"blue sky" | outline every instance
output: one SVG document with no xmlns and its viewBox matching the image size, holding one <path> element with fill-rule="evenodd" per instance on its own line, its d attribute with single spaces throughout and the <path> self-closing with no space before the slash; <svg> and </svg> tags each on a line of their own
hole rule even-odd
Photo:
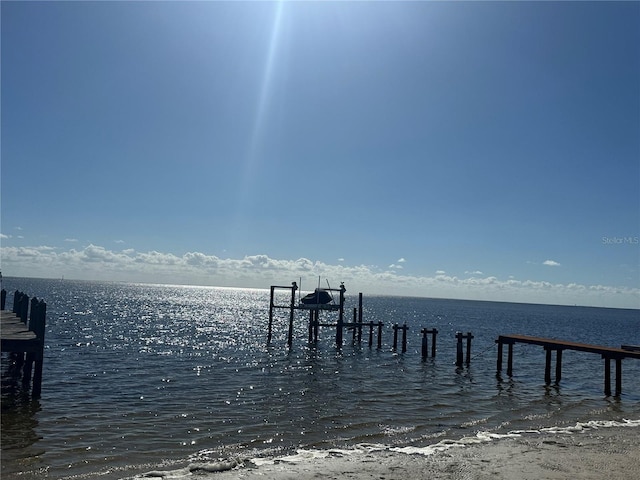
<svg viewBox="0 0 640 480">
<path fill-rule="evenodd" d="M 355 292 L 640 308 L 640 2 L 577 2 L 375 2 L 1 2 L 2 274 L 7 275 L 262 287 L 303 279 L 303 287 L 312 288 L 320 275 Z"/>
</svg>

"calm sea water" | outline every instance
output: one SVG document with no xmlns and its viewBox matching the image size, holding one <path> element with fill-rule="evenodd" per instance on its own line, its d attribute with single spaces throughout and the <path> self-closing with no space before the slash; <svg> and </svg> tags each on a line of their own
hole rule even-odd
<svg viewBox="0 0 640 480">
<path fill-rule="evenodd" d="M 419 447 L 480 432 L 504 433 L 512 430 L 574 425 L 581 421 L 640 419 L 640 360 L 623 361 L 623 392 L 619 398 L 603 396 L 603 360 L 597 355 L 566 351 L 563 357 L 563 379 L 559 385 L 544 385 L 544 350 L 540 347 L 515 345 L 513 378 L 496 376 L 496 339 L 499 334 L 520 333 L 612 346 L 640 343 L 640 311 L 396 297 L 364 296 L 364 321 L 384 321 L 383 348 L 369 347 L 367 329 L 360 344 L 352 342 L 351 332 L 345 332 L 343 348 L 335 349 L 335 329 L 322 328 L 318 345 L 307 343 L 307 314 L 297 313 L 293 349 L 287 349 L 288 311 L 277 311 L 272 342 L 267 346 L 269 290 L 257 290 L 4 278 L 10 308 L 15 288 L 44 299 L 48 305 L 43 396 L 33 401 L 7 374 L 9 359 L 3 355 L 2 408 L 2 478 L 127 478 L 155 469 L 236 457 L 269 457 L 286 455 L 298 448 L 319 449 L 348 448 L 363 444 Z M 473 332 L 471 365 L 456 369 L 455 331 Z M 421 360 L 420 328 L 439 329 L 437 357 Z M 392 351 L 392 323 L 408 324 L 408 350 L 403 355 Z M 357 292 L 347 292 L 347 320 L 357 303 Z M 320 320 L 336 319 L 326 313 Z M 288 302 L 286 291 L 279 302 Z"/>
</svg>

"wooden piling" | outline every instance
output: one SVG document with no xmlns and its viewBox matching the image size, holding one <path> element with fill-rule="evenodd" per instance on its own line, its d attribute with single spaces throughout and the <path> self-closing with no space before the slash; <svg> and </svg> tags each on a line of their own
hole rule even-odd
<svg viewBox="0 0 640 480">
<path fill-rule="evenodd" d="M 545 384 L 549 385 L 551 381 L 550 379 L 550 375 L 551 353 L 551 349 L 547 347 L 545 347 L 546 358 L 545 361 Z"/>
<path fill-rule="evenodd" d="M 398 330 L 402 330 L 402 340 L 401 353 L 405 353 L 407 349 L 407 333 L 408 327 L 405 322 L 401 327 L 397 323 L 393 325 L 394 334 L 393 347 L 393 351 L 397 351 Z"/>
<path fill-rule="evenodd" d="M 358 342 L 361 343 L 362 339 L 363 314 L 363 296 L 362 292 L 359 292 L 358 313 Z"/>
<path fill-rule="evenodd" d="M 293 332 L 294 318 L 295 296 L 297 288 L 297 282 L 292 282 L 291 292 L 290 309 L 289 323 L 288 338 L 288 346 L 291 347 L 293 342 Z"/>
<path fill-rule="evenodd" d="M 610 396 L 611 394 L 611 379 L 610 364 L 610 360 L 609 356 L 604 358 L 605 363 L 604 380 L 604 392 L 605 396 Z"/>
<path fill-rule="evenodd" d="M 407 334 L 408 328 L 406 324 L 407 323 L 404 323 L 402 328 L 403 332 L 402 339 L 402 353 L 405 353 L 407 350 Z"/>
<path fill-rule="evenodd" d="M 269 318 L 267 338 L 267 343 L 270 343 L 272 338 L 273 316 L 273 310 L 276 308 L 288 308 L 290 311 L 288 337 L 288 345 L 291 346 L 293 337 L 293 324 L 295 304 L 295 293 L 298 287 L 296 282 L 292 282 L 292 286 L 270 286 Z M 291 298 L 289 306 L 276 305 L 274 301 L 275 293 L 275 289 L 285 289 L 291 291 Z"/>
<path fill-rule="evenodd" d="M 397 349 L 398 328 L 398 325 L 399 324 L 395 323 L 392 328 L 393 330 L 393 351 L 396 351 Z"/>
<path fill-rule="evenodd" d="M 430 334 L 432 335 L 431 350 L 431 356 L 435 358 L 436 350 L 436 338 L 438 331 L 436 328 L 432 329 L 422 328 L 421 332 L 423 336 L 422 339 L 422 358 L 424 359 L 428 357 L 428 350 L 429 352 L 428 343 L 428 335 Z"/>
<path fill-rule="evenodd" d="M 461 332 L 456 332 L 457 346 L 456 362 L 456 366 L 462 367 L 463 363 L 463 344 L 462 340 L 465 339 L 467 340 L 466 345 L 466 359 L 465 363 L 468 365 L 470 364 L 471 354 L 471 342 L 472 338 L 474 338 L 470 331 L 465 334 Z"/>
<path fill-rule="evenodd" d="M 343 336 L 344 314 L 344 294 L 346 290 L 343 283 L 341 284 L 339 294 L 339 314 L 338 321 L 336 327 L 336 346 L 341 349 Z"/>
<path fill-rule="evenodd" d="M 352 342 L 354 343 L 356 342 L 357 334 L 357 325 L 356 327 L 357 321 L 357 307 L 353 307 L 353 320 L 352 325 L 353 323 L 352 338 Z"/>
</svg>

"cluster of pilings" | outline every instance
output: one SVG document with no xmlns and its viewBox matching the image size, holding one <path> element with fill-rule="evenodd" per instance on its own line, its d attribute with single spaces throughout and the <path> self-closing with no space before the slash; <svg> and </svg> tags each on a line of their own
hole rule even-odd
<svg viewBox="0 0 640 480">
<path fill-rule="evenodd" d="M 363 295 L 359 292 L 358 299 L 358 307 L 353 308 L 353 322 L 344 322 L 344 294 L 346 290 L 342 284 L 339 289 L 323 289 L 329 292 L 339 292 L 339 304 L 315 305 L 296 304 L 296 294 L 298 287 L 297 282 L 292 282 L 291 286 L 271 286 L 267 342 L 271 343 L 273 326 L 273 315 L 275 309 L 289 309 L 289 321 L 287 339 L 287 343 L 290 348 L 293 342 L 294 319 L 296 310 L 309 310 L 308 335 L 308 343 L 318 343 L 319 327 L 330 327 L 335 329 L 336 346 L 340 348 L 343 343 L 343 329 L 352 330 L 352 342 L 362 343 L 363 330 L 368 329 L 368 346 L 373 348 L 374 340 L 374 334 L 377 333 L 377 348 L 382 348 L 383 322 L 363 322 Z M 457 332 L 455 337 L 457 341 L 456 365 L 470 364 L 471 354 L 471 340 L 475 337 L 470 333 Z M 436 328 L 422 328 L 422 358 L 435 357 L 438 331 Z M 400 325 L 396 323 L 392 326 L 393 332 L 393 352 L 398 351 L 399 332 L 401 332 L 400 349 L 403 354 L 407 351 L 407 333 L 409 329 L 406 323 Z M 280 289 L 290 291 L 288 304 L 283 305 L 275 303 L 275 292 Z M 338 313 L 338 318 L 336 322 L 320 322 L 320 311 L 333 311 Z M 464 353 L 463 340 L 466 340 L 466 359 Z"/>
<path fill-rule="evenodd" d="M 461 332 L 456 332 L 455 337 L 457 339 L 456 358 L 456 366 L 463 366 L 463 358 L 465 364 L 469 365 L 471 361 L 471 340 L 475 337 L 468 331 L 465 335 Z M 422 358 L 425 359 L 429 357 L 429 342 L 428 335 L 431 335 L 431 357 L 435 357 L 436 353 L 436 341 L 438 330 L 434 328 L 433 329 L 421 328 L 422 340 Z M 402 353 L 405 353 L 407 349 L 407 332 L 409 328 L 406 324 L 400 325 L 396 323 L 392 327 L 394 332 L 393 343 L 393 351 L 397 351 L 398 339 L 398 332 L 402 330 L 401 349 Z M 463 340 L 466 339 L 466 358 L 463 352 Z"/>
<path fill-rule="evenodd" d="M 340 289 L 324 289 L 328 291 L 336 291 L 340 293 L 339 304 L 323 305 L 295 305 L 295 294 L 298 288 L 295 281 L 291 287 L 272 286 L 269 315 L 268 342 L 272 339 L 273 310 L 277 308 L 289 309 L 288 346 L 292 347 L 294 316 L 295 310 L 309 310 L 309 343 L 317 343 L 319 327 L 331 327 L 336 329 L 336 346 L 341 349 L 343 342 L 343 332 L 345 328 L 353 330 L 353 342 L 362 343 L 362 329 L 369 329 L 368 344 L 372 348 L 374 332 L 377 328 L 377 347 L 382 349 L 383 322 L 363 322 L 362 293 L 359 294 L 358 307 L 353 308 L 353 322 L 344 322 L 344 285 L 341 284 Z M 620 395 L 622 384 L 622 359 L 627 358 L 640 358 L 640 345 L 624 345 L 620 348 L 609 347 L 519 335 L 500 335 L 496 341 L 498 349 L 497 372 L 499 379 L 502 368 L 502 356 L 504 343 L 508 346 L 507 375 L 511 378 L 513 370 L 513 346 L 516 342 L 543 346 L 546 352 L 545 373 L 545 384 L 551 384 L 551 364 L 552 352 L 556 351 L 556 384 L 561 380 L 562 354 L 565 349 L 600 354 L 604 360 L 605 368 L 604 377 L 605 395 L 611 395 L 611 363 L 615 361 L 615 394 Z M 456 367 L 471 364 L 471 343 L 474 336 L 470 331 L 465 333 L 457 331 L 455 335 L 456 341 Z M 422 336 L 422 359 L 436 356 L 436 339 L 439 331 L 434 328 L 422 328 L 420 332 Z M 409 328 L 406 323 L 400 325 L 396 323 L 392 326 L 393 334 L 393 351 L 397 353 L 400 334 L 400 351 L 404 354 L 407 350 L 407 336 Z M 273 292 L 277 289 L 287 289 L 291 291 L 290 303 L 286 305 L 275 305 Z M 338 311 L 338 320 L 334 323 L 321 323 L 319 319 L 321 310 Z"/>
</svg>

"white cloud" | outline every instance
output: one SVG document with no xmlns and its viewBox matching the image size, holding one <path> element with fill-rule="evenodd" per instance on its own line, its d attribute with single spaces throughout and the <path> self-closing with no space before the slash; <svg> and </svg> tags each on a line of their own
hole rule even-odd
<svg viewBox="0 0 640 480">
<path fill-rule="evenodd" d="M 124 244 L 125 242 L 124 240 L 118 239 L 120 240 L 115 240 L 115 243 L 118 244 Z"/>
<path fill-rule="evenodd" d="M 398 262 L 396 263 L 404 263 L 406 262 L 405 258 L 402 258 L 402 257 L 396 261 Z"/>
<path fill-rule="evenodd" d="M 443 270 L 438 270 L 434 276 L 420 276 L 406 275 L 394 270 L 383 270 L 371 265 L 347 266 L 343 264 L 332 265 L 303 258 L 292 260 L 273 259 L 266 255 L 253 255 L 238 259 L 225 259 L 199 252 L 191 252 L 181 255 L 154 251 L 137 252 L 133 249 L 114 251 L 91 244 L 83 248 L 64 251 L 47 246 L 31 247 L 1 247 L 0 254 L 4 274 L 14 276 L 54 278 L 60 277 L 90 280 L 108 280 L 162 283 L 267 288 L 271 285 L 280 285 L 301 279 L 305 286 L 317 285 L 319 276 L 333 283 L 344 282 L 350 293 L 407 295 L 485 300 L 640 308 L 640 288 L 622 287 L 573 283 L 561 284 L 545 281 L 519 280 L 511 276 L 506 281 L 494 276 L 483 277 L 479 272 L 467 279 L 449 275 Z"/>
<path fill-rule="evenodd" d="M 0 239 L 7 239 L 12 237 L 9 235 L 1 234 L 0 232 Z"/>
<path fill-rule="evenodd" d="M 474 271 L 465 271 L 465 274 L 470 275 L 483 275 L 483 272 L 478 270 Z"/>
<path fill-rule="evenodd" d="M 550 266 L 560 266 L 561 264 L 553 260 L 545 260 L 543 263 L 543 265 Z"/>
<path fill-rule="evenodd" d="M 71 243 L 75 243 L 78 242 L 78 239 L 72 238 L 67 238 L 63 241 Z"/>
<path fill-rule="evenodd" d="M 392 269 L 403 269 L 403 267 L 402 265 L 392 264 L 387 268 Z"/>
</svg>

